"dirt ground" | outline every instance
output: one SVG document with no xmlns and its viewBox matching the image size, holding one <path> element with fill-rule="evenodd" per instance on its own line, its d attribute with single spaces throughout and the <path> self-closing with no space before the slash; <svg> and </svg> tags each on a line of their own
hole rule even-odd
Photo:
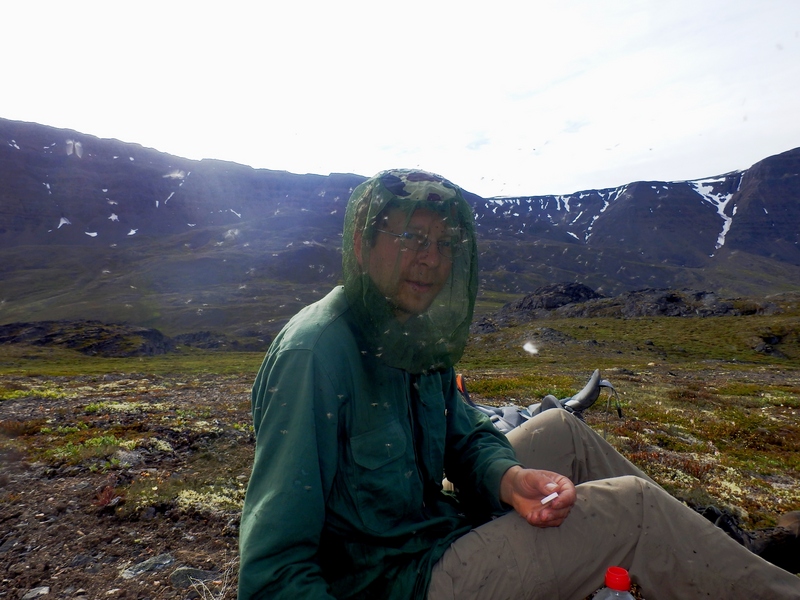
<svg viewBox="0 0 800 600">
<path fill-rule="evenodd" d="M 249 380 L 220 380 L 216 378 L 185 380 L 123 375 L 38 381 L 2 379 L 6 389 L 15 385 L 38 394 L 0 402 L 0 594 L 0 598 L 116 598 L 121 599 L 236 598 L 238 513 L 234 504 L 242 498 L 254 446 L 249 427 Z M 215 496 L 214 487 L 236 490 L 237 497 Z M 219 462 L 220 454 L 231 460 Z"/>
</svg>

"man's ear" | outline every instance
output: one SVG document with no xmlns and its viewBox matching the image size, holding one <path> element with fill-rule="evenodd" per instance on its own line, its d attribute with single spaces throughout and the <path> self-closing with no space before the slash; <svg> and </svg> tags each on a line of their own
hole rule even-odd
<svg viewBox="0 0 800 600">
<path fill-rule="evenodd" d="M 353 239 L 354 253 L 359 266 L 363 268 L 362 255 L 362 233 L 361 229 L 356 229 L 353 235 Z"/>
</svg>

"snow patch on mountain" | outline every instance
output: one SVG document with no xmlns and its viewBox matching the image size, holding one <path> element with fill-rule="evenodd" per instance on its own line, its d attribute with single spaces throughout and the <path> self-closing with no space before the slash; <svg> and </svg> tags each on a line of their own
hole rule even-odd
<svg viewBox="0 0 800 600">
<path fill-rule="evenodd" d="M 698 194 L 707 202 L 715 206 L 719 215 L 723 221 L 723 225 L 716 241 L 715 250 L 719 250 L 724 245 L 726 236 L 732 223 L 733 217 L 736 213 L 736 207 L 734 206 L 731 217 L 724 212 L 728 204 L 733 197 L 733 193 L 722 194 L 720 193 L 714 193 L 714 184 L 725 182 L 725 177 L 716 177 L 714 178 L 696 180 L 689 182 Z"/>
<path fill-rule="evenodd" d="M 83 154 L 83 150 L 82 143 L 76 140 L 68 139 L 66 142 L 66 152 L 68 156 L 73 155 L 73 154 L 79 158 L 82 158 Z"/>
</svg>

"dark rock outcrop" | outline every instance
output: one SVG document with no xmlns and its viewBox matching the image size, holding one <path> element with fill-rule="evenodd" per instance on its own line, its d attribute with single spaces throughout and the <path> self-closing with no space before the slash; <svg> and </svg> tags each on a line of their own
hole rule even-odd
<svg viewBox="0 0 800 600">
<path fill-rule="evenodd" d="M 548 310 L 553 310 L 569 304 L 574 304 L 605 297 L 587 286 L 575 283 L 557 283 L 541 287 L 517 301 L 511 303 L 503 308 L 503 312 L 533 312 L 541 309 Z"/>
<path fill-rule="evenodd" d="M 78 351 L 84 354 L 118 358 L 123 357 L 159 355 L 174 351 L 175 345 L 173 341 L 158 330 L 127 325 L 102 323 L 98 321 L 44 321 L 31 323 L 14 323 L 0 326 L 0 344 L 15 343 L 25 343 L 37 346 L 56 346 Z"/>
<path fill-rule="evenodd" d="M 623 293 L 615 297 L 607 298 L 584 285 L 572 283 L 560 283 L 539 288 L 533 293 L 506 305 L 492 315 L 486 315 L 476 320 L 472 327 L 473 333 L 485 333 L 539 319 L 608 317 L 619 318 L 652 317 L 692 317 L 737 316 L 759 314 L 775 314 L 781 311 L 777 304 L 768 300 L 745 298 L 722 298 L 714 292 L 690 290 L 646 289 Z M 764 343 L 768 346 L 769 340 L 765 339 Z"/>
<path fill-rule="evenodd" d="M 156 329 L 120 324 L 105 323 L 98 321 L 63 321 L 22 322 L 0 325 L 0 344 L 27 344 L 35 346 L 55 346 L 77 351 L 87 355 L 118 358 L 161 355 L 179 350 L 180 345 L 209 350 L 226 350 L 264 352 L 272 339 L 268 335 L 242 341 L 230 338 L 224 334 L 205 331 L 179 335 L 171 338 Z"/>
<path fill-rule="evenodd" d="M 736 316 L 756 314 L 773 314 L 779 311 L 777 304 L 764 300 L 737 298 L 722 298 L 712 292 L 691 290 L 644 289 L 631 292 L 625 292 L 613 298 L 593 299 L 583 303 L 560 307 L 552 315 L 562 317 L 617 317 L 624 318 L 665 316 L 670 317 L 691 317 Z"/>
<path fill-rule="evenodd" d="M 479 318 L 472 324 L 472 332 L 483 333 L 494 331 L 502 327 L 529 321 L 538 318 L 547 318 L 551 311 L 565 306 L 579 304 L 593 299 L 604 298 L 601 294 L 582 284 L 564 282 L 544 286 L 516 301 L 510 303 L 501 308 L 496 314 Z"/>
</svg>

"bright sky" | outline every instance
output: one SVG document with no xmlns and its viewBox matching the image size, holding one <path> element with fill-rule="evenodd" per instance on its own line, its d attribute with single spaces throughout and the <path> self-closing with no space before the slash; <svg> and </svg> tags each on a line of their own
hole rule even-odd
<svg viewBox="0 0 800 600">
<path fill-rule="evenodd" d="M 800 146 L 800 0 L 376 0 L 152 1 L 24 0 L 3 7 L 1 117 L 44 124 L 139 144 L 190 159 L 213 158 L 297 173 L 350 172 L 368 176 L 388 167 L 420 167 L 440 174 L 482 196 L 559 194 L 621 185 L 639 180 L 684 181 L 743 169 L 764 158 Z"/>
</svg>

